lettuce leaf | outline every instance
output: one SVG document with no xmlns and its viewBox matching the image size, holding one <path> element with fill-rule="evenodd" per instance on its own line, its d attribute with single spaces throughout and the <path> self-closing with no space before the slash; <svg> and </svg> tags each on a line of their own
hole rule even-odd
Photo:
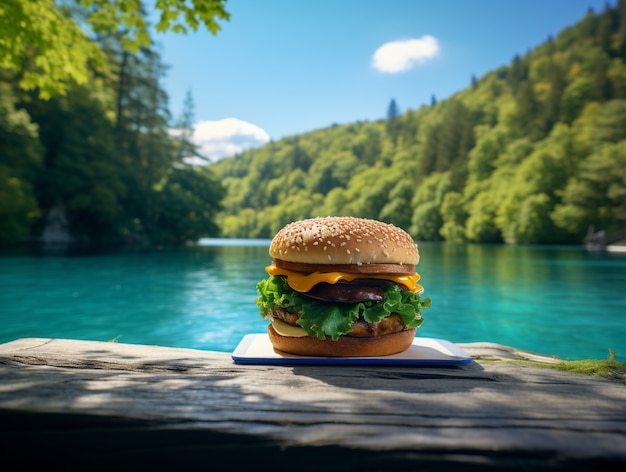
<svg viewBox="0 0 626 472">
<path fill-rule="evenodd" d="M 396 284 L 391 283 L 384 288 L 385 296 L 384 300 L 380 302 L 369 301 L 356 303 L 322 302 L 303 295 L 290 288 L 284 276 L 272 276 L 257 283 L 257 290 L 260 296 L 255 299 L 263 318 L 268 319 L 271 308 L 283 308 L 299 313 L 300 317 L 298 323 L 311 336 L 324 339 L 328 336 L 335 340 L 351 331 L 354 322 L 361 316 L 368 322 L 377 322 L 393 313 L 397 313 L 408 328 L 418 328 L 422 323 L 421 310 L 431 306 L 431 298 L 422 299 L 419 294 L 401 290 Z"/>
</svg>

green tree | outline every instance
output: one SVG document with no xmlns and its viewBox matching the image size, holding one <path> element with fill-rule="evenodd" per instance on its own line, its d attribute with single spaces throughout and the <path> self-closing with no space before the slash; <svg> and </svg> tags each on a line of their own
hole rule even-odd
<svg viewBox="0 0 626 472">
<path fill-rule="evenodd" d="M 400 113 L 395 99 L 392 99 L 388 107 L 387 112 L 386 130 L 388 135 L 393 143 L 396 144 L 398 136 L 401 130 L 400 126 L 401 124 L 399 118 Z"/>
<path fill-rule="evenodd" d="M 128 172 L 123 176 L 128 190 L 125 202 L 126 210 L 133 215 L 134 229 L 143 233 L 149 238 L 158 231 L 159 217 L 158 197 L 155 193 L 160 191 L 166 183 L 168 174 L 171 168 L 180 159 L 179 144 L 169 133 L 169 113 L 167 96 L 161 86 L 161 81 L 164 75 L 165 69 L 157 52 L 148 48 L 142 48 L 137 54 L 131 55 L 113 44 L 113 61 L 119 65 L 118 74 L 112 77 L 111 87 L 116 90 L 115 123 L 115 139 L 117 147 L 126 161 Z M 108 40 L 119 40 L 116 36 Z"/>
<path fill-rule="evenodd" d="M 594 128 L 594 133 L 593 137 L 595 142 L 617 142 L 626 139 L 626 100 L 612 100 L 605 103 L 600 109 L 596 119 L 596 124 Z"/>
<path fill-rule="evenodd" d="M 325 195 L 334 188 L 339 187 L 347 187 L 349 182 L 352 177 L 360 167 L 359 161 L 350 151 L 345 151 L 328 156 L 323 154 L 311 167 L 310 170 L 308 187 L 312 193 L 320 193 Z"/>
<path fill-rule="evenodd" d="M 534 91 L 532 82 L 526 80 L 520 84 L 514 96 L 517 107 L 517 113 L 515 119 L 515 123 L 520 136 L 527 135 L 533 139 L 537 139 L 543 136 L 543 131 L 541 128 L 541 121 L 537 119 L 540 108 Z"/>
<path fill-rule="evenodd" d="M 72 83 L 85 84 L 89 77 L 89 63 L 101 68 L 105 63 L 105 57 L 97 44 L 90 40 L 80 26 L 69 14 L 69 9 L 48 0 L 5 0 L 0 8 L 0 67 L 9 70 L 17 75 L 21 87 L 26 90 L 38 89 L 40 97 L 47 99 L 56 94 L 65 92 Z"/>
<path fill-rule="evenodd" d="M 158 209 L 158 223 L 155 228 L 152 241 L 163 244 L 178 244 L 195 241 L 203 237 L 214 237 L 219 235 L 219 229 L 215 222 L 217 212 L 221 209 L 220 202 L 223 196 L 223 188 L 212 172 L 208 168 L 188 169 L 172 168 L 167 178 L 167 182 L 161 191 L 157 193 L 155 197 Z"/>
<path fill-rule="evenodd" d="M 442 239 L 440 232 L 443 222 L 442 216 L 440 211 L 443 200 L 446 193 L 451 190 L 451 185 L 450 172 L 444 173 L 435 173 L 427 177 L 418 188 L 413 197 L 412 203 L 414 209 L 411 222 L 410 233 L 417 239 L 429 241 L 438 241 Z"/>
<path fill-rule="evenodd" d="M 388 194 L 398 182 L 398 174 L 384 170 L 379 166 L 375 166 L 364 170 L 352 178 L 346 193 L 349 203 L 342 209 L 342 213 L 368 218 L 377 219 L 388 198 Z"/>
<path fill-rule="evenodd" d="M 467 152 L 474 146 L 473 131 L 473 124 L 470 116 L 466 108 L 461 101 L 452 99 L 445 104 L 443 110 L 443 120 L 441 125 L 438 129 L 439 135 L 437 139 L 437 156 L 435 166 L 435 171 L 444 172 L 451 169 L 456 166 L 462 167 L 466 165 Z"/>
<path fill-rule="evenodd" d="M 370 166 L 374 165 L 379 159 L 382 151 L 381 144 L 381 138 L 380 133 L 377 128 L 371 127 L 367 127 L 354 139 L 351 150 L 361 163 Z"/>
<path fill-rule="evenodd" d="M 427 129 L 424 141 L 425 139 L 425 145 L 419 157 L 421 174 L 425 176 L 429 175 L 435 171 L 439 159 L 438 156 L 439 143 L 440 133 L 439 134 L 440 126 L 437 124 L 431 126 Z"/>
<path fill-rule="evenodd" d="M 593 225 L 611 232 L 623 232 L 626 227 L 626 140 L 615 143 L 605 144 L 596 152 L 583 161 L 576 176 L 572 177 L 563 191 L 562 203 L 557 205 L 551 215 L 557 226 L 564 229 L 582 239 L 588 227 Z"/>
<path fill-rule="evenodd" d="M 142 1 L 100 0 L 34 0 L 30 2 L 8 0 L 0 5 L 0 172 L 0 226 L 4 226 L 2 243 L 40 236 L 51 211 L 61 213 L 69 223 L 71 235 L 79 240 L 107 242 L 119 240 L 125 235 L 153 240 L 181 241 L 197 232 L 216 232 L 214 227 L 218 205 L 213 196 L 223 194 L 208 169 L 200 173 L 184 163 L 184 157 L 196 151 L 190 139 L 192 119 L 191 97 L 185 102 L 184 143 L 171 136 L 167 96 L 160 85 L 165 69 L 147 31 L 146 13 Z M 211 19 L 223 18 L 222 0 L 196 0 L 190 7 L 182 0 L 159 1 L 155 8 L 162 13 L 158 29 L 186 33 L 183 22 L 194 30 L 203 22 L 216 33 L 219 28 Z M 204 220 L 195 222 L 193 214 L 181 213 L 180 221 L 172 223 L 173 206 L 183 210 L 191 203 L 198 205 L 195 211 Z M 194 200 L 189 195 L 188 188 L 194 188 Z M 207 211 L 207 205 L 216 206 L 214 211 Z"/>
<path fill-rule="evenodd" d="M 465 241 L 465 226 L 467 215 L 464 205 L 465 203 L 462 195 L 458 192 L 453 191 L 445 194 L 441 207 L 442 225 L 440 233 L 444 240 L 457 243 Z"/>
<path fill-rule="evenodd" d="M 499 209 L 497 223 L 506 241 L 525 243 L 552 242 L 562 240 L 565 236 L 553 223 L 548 215 L 559 200 L 560 191 L 565 187 L 568 179 L 576 170 L 579 158 L 574 151 L 570 129 L 561 124 L 556 127 L 548 138 L 544 140 L 535 149 L 521 164 L 508 184 L 508 191 Z"/>
<path fill-rule="evenodd" d="M 74 89 L 71 97 L 57 96 L 45 102 L 33 102 L 30 111 L 34 121 L 40 124 L 40 140 L 45 149 L 44 169 L 36 181 L 38 200 L 45 215 L 54 207 L 66 209 L 71 232 L 77 237 L 103 242 L 112 241 L 127 223 L 123 206 L 127 188 L 121 177 L 129 171 L 123 156 L 116 151 L 112 125 L 103 108 L 92 101 L 89 92 L 84 88 Z"/>
<path fill-rule="evenodd" d="M 4 0 L 0 6 L 0 67 L 18 74 L 20 86 L 26 90 L 37 89 L 41 98 L 47 99 L 56 94 L 64 94 L 72 84 L 85 84 L 90 79 L 90 67 L 106 67 L 106 58 L 98 45 L 89 34 L 98 35 L 109 34 L 113 31 L 120 31 L 122 43 L 125 50 L 135 53 L 141 48 L 150 46 L 151 41 L 145 16 L 145 8 L 142 0 L 75 0 L 75 5 L 85 10 L 84 22 L 78 20 L 68 7 L 69 3 L 61 0 Z M 194 0 L 191 6 L 184 0 L 157 0 L 154 7 L 160 16 L 155 28 L 159 32 L 171 31 L 186 34 L 188 27 L 195 31 L 202 24 L 214 35 L 220 30 L 219 20 L 229 21 L 230 15 L 224 8 L 225 0 Z"/>
<path fill-rule="evenodd" d="M 388 201 L 380 211 L 379 216 L 382 221 L 388 222 L 405 229 L 410 228 L 413 209 L 411 205 L 414 189 L 414 185 L 409 179 L 403 179 L 397 183 L 389 193 Z"/>
<path fill-rule="evenodd" d="M 184 100 L 182 112 L 176 123 L 173 131 L 176 137 L 176 141 L 178 145 L 176 161 L 181 164 L 185 164 L 191 162 L 197 163 L 198 160 L 205 163 L 209 162 L 208 158 L 200 153 L 197 145 L 193 142 L 195 117 L 195 105 L 191 91 L 192 90 L 188 90 Z"/>
<path fill-rule="evenodd" d="M 460 100 L 450 99 L 442 109 L 443 116 L 441 125 L 438 130 L 435 170 L 439 172 L 451 171 L 451 177 L 455 187 L 462 188 L 467 177 L 467 155 L 474 145 L 474 124 L 470 113 Z"/>
<path fill-rule="evenodd" d="M 468 216 L 466 222 L 465 235 L 466 239 L 473 242 L 496 243 L 502 242 L 502 238 L 501 233 L 495 222 L 498 208 L 500 202 L 495 193 L 495 192 L 485 189 L 478 192 L 472 200 L 467 205 Z"/>
<path fill-rule="evenodd" d="M 541 119 L 543 123 L 543 130 L 547 135 L 560 118 L 561 110 L 561 104 L 563 92 L 566 86 L 565 75 L 559 64 L 550 56 L 547 80 L 549 84 L 548 94 L 542 107 Z"/>
<path fill-rule="evenodd" d="M 528 66 L 527 62 L 523 60 L 517 53 L 514 57 L 510 67 L 506 72 L 506 79 L 507 83 L 514 93 L 518 88 L 520 84 L 527 81 L 528 77 Z"/>
<path fill-rule="evenodd" d="M 479 129 L 479 137 L 475 146 L 469 153 L 468 168 L 469 179 L 472 181 L 480 181 L 489 177 L 495 169 L 498 157 L 504 148 L 506 136 L 503 134 L 502 129 L 498 127 L 490 129 L 483 125 Z"/>
<path fill-rule="evenodd" d="M 626 0 L 618 0 L 617 5 L 617 21 L 618 25 L 617 38 L 616 53 L 622 60 L 626 59 Z"/>
<path fill-rule="evenodd" d="M 324 216 L 332 215 L 333 216 L 350 216 L 347 212 L 346 208 L 348 208 L 349 198 L 345 189 L 343 188 L 334 188 L 325 197 L 321 211 Z"/>
<path fill-rule="evenodd" d="M 299 143 L 299 139 L 296 135 L 293 139 L 293 145 L 290 151 L 287 155 L 287 160 L 282 164 L 286 166 L 291 170 L 300 169 L 305 172 L 307 172 L 312 162 L 310 157 L 307 153 Z"/>
<path fill-rule="evenodd" d="M 575 119 L 579 116 L 585 106 L 592 98 L 592 82 L 590 78 L 585 76 L 577 77 L 567 85 L 561 96 L 561 103 L 560 107 L 562 120 L 568 124 L 572 124 Z"/>
<path fill-rule="evenodd" d="M 440 205 L 434 201 L 428 201 L 418 205 L 413 212 L 411 228 L 410 232 L 416 239 L 426 241 L 440 241 L 441 239 L 440 229 L 443 224 L 440 211 Z"/>
<path fill-rule="evenodd" d="M 12 245 L 23 241 L 28 237 L 31 225 L 41 214 L 38 203 L 35 196 L 33 183 L 42 166 L 42 149 L 38 140 L 38 129 L 24 109 L 19 110 L 15 108 L 15 98 L 7 85 L 0 83 L 0 151 L 0 208 L 0 245 Z"/>
</svg>

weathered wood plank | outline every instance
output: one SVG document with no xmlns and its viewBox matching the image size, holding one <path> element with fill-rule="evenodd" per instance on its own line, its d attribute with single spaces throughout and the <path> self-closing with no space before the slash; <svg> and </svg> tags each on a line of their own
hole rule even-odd
<svg viewBox="0 0 626 472">
<path fill-rule="evenodd" d="M 280 463 L 270 462 L 275 470 L 352 470 L 372 466 L 369 470 L 402 470 L 419 466 L 436 470 L 463 463 L 465 467 L 520 467 L 577 469 L 598 465 L 626 464 L 626 383 L 543 368 L 510 364 L 505 359 L 526 358 L 548 363 L 555 359 L 488 343 L 462 344 L 462 348 L 476 360 L 469 365 L 452 367 L 378 366 L 248 366 L 235 364 L 228 353 L 151 346 L 50 339 L 22 339 L 0 346 L 0 443 L 11 453 L 28 444 L 46 452 L 43 456 L 28 456 L 30 462 L 94 458 L 104 462 L 132 464 L 147 456 L 158 465 L 170 461 L 225 460 L 242 467 L 279 456 Z"/>
</svg>

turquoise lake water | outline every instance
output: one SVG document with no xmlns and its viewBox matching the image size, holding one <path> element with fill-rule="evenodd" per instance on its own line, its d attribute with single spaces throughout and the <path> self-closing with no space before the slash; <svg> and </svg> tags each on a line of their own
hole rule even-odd
<svg viewBox="0 0 626 472">
<path fill-rule="evenodd" d="M 257 281 L 267 276 L 263 268 L 270 263 L 267 240 L 225 241 L 217 240 L 193 247 L 95 254 L 73 254 L 60 249 L 0 255 L 0 343 L 27 337 L 65 338 L 191 348 L 231 352 L 245 334 L 266 332 L 266 323 L 260 316 L 255 302 Z M 577 247 L 473 245 L 422 243 L 420 247 L 421 261 L 417 268 L 426 295 L 432 298 L 432 308 L 424 311 L 424 322 L 416 335 L 446 339 L 458 343 L 480 341 L 494 342 L 567 359 L 606 359 L 611 348 L 622 362 L 626 359 L 626 255 L 587 251 Z"/>
</svg>

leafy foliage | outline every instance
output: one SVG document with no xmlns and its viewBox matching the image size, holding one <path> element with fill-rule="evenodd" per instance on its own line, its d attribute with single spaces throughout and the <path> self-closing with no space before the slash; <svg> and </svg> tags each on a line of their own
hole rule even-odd
<svg viewBox="0 0 626 472">
<path fill-rule="evenodd" d="M 178 134 L 172 135 L 167 97 L 160 84 L 165 69 L 157 52 L 152 49 L 142 2 L 138 0 L 76 0 L 74 9 L 61 8 L 51 0 L 18 1 L 10 0 L 0 5 L 0 174 L 0 245 L 9 245 L 46 236 L 58 216 L 62 239 L 98 243 L 146 242 L 160 244 L 179 244 L 218 234 L 215 218 L 225 190 L 210 168 L 197 169 L 187 164 L 186 158 L 199 155 L 189 138 L 192 134 L 193 110 L 191 96 L 187 98 L 183 118 L 176 123 Z M 220 0 L 194 0 L 192 8 L 178 0 L 158 1 L 157 8 L 165 9 L 159 28 L 164 30 L 177 25 L 177 12 L 183 12 L 188 25 L 195 30 L 201 21 L 215 33 L 218 29 L 215 19 L 228 19 Z M 90 26 L 96 37 L 90 38 L 78 24 Z"/>
<path fill-rule="evenodd" d="M 45 99 L 65 91 L 71 83 L 84 84 L 89 79 L 88 61 L 99 65 L 103 63 L 104 57 L 99 47 L 91 41 L 77 23 L 68 16 L 67 9 L 58 8 L 52 0 L 5 0 L 0 7 L 0 67 L 19 74 L 19 85 L 26 90 L 38 89 L 40 96 Z"/>
<path fill-rule="evenodd" d="M 34 191 L 33 182 L 35 176 L 41 169 L 43 157 L 42 149 L 37 139 L 38 133 L 37 127 L 26 112 L 15 107 L 15 100 L 6 84 L 0 84 L 0 150 L 0 217 L 0 245 L 7 244 L 26 239 L 29 235 L 30 225 L 40 214 Z"/>
<path fill-rule="evenodd" d="M 55 95 L 66 93 L 73 84 L 85 84 L 90 77 L 90 69 L 94 67 L 107 69 L 108 65 L 106 58 L 98 44 L 92 41 L 88 33 L 81 27 L 81 23 L 87 25 L 95 35 L 100 36 L 118 32 L 121 45 L 124 49 L 133 53 L 152 44 L 145 16 L 146 12 L 143 0 L 73 0 L 79 10 L 70 10 L 71 2 L 48 0 L 3 0 L 0 10 L 0 67 L 20 75 L 19 84 L 25 90 L 38 90 L 40 98 L 47 99 Z M 161 16 L 155 28 L 160 32 L 171 31 L 187 33 L 185 24 L 196 30 L 202 24 L 214 35 L 221 29 L 218 20 L 229 21 L 230 15 L 224 8 L 225 0 L 194 0 L 191 7 L 185 0 L 158 0 L 154 6 Z M 184 21 L 177 21 L 181 14 Z"/>
<path fill-rule="evenodd" d="M 291 289 L 283 276 L 270 276 L 256 284 L 260 296 L 255 300 L 264 318 L 269 318 L 270 311 L 276 308 L 292 310 L 301 315 L 297 322 L 310 335 L 324 340 L 327 336 L 336 341 L 341 336 L 352 331 L 354 322 L 361 316 L 365 321 L 372 323 L 378 322 L 392 313 L 399 315 L 406 326 L 410 328 L 417 328 L 424 322 L 421 314 L 422 310 L 431 306 L 431 298 L 422 299 L 419 294 L 403 290 L 394 284 L 389 284 L 384 288 L 385 294 L 384 301 L 377 303 L 369 301 L 354 303 L 316 303 L 313 299 Z"/>
</svg>

